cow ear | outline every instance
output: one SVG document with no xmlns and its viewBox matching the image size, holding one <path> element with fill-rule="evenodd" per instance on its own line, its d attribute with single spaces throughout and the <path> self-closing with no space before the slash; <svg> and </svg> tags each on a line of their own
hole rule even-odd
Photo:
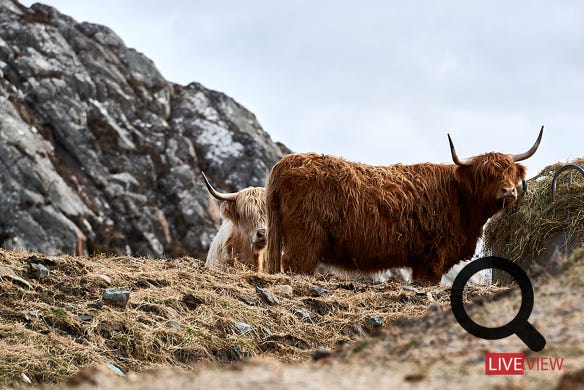
<svg viewBox="0 0 584 390">
<path fill-rule="evenodd" d="M 475 193 L 475 184 L 473 178 L 472 170 L 472 166 L 456 166 L 454 173 L 455 180 L 467 191 L 471 193 Z"/>
<path fill-rule="evenodd" d="M 523 180 L 525 178 L 527 169 L 526 168 L 524 165 L 520 164 L 516 164 L 517 174 L 517 181 Z"/>
<path fill-rule="evenodd" d="M 224 217 L 231 220 L 232 221 L 236 222 L 237 216 L 235 209 L 235 202 L 231 201 L 223 201 L 221 205 L 221 212 Z"/>
<path fill-rule="evenodd" d="M 463 166 L 456 166 L 454 173 L 455 179 L 459 182 L 468 182 L 472 175 L 471 172 L 471 167 Z"/>
</svg>

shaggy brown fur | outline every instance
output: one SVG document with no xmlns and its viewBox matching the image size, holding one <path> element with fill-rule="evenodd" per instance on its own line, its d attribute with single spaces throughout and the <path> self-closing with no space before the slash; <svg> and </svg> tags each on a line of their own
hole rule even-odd
<svg viewBox="0 0 584 390">
<path fill-rule="evenodd" d="M 265 270 L 269 272 L 290 271 L 297 273 L 312 273 L 319 262 L 361 272 L 373 272 L 395 267 L 412 267 L 412 278 L 437 282 L 450 267 L 464 259 L 470 259 L 473 255 L 484 224 L 496 212 L 514 203 L 516 198 L 515 185 L 525 177 L 525 167 L 514 162 L 512 156 L 499 153 L 489 153 L 473 158 L 470 166 L 425 163 L 413 165 L 371 166 L 325 155 L 311 154 L 297 154 L 284 156 L 273 168 L 268 178 L 266 189 L 268 222 L 268 237 Z"/>
</svg>

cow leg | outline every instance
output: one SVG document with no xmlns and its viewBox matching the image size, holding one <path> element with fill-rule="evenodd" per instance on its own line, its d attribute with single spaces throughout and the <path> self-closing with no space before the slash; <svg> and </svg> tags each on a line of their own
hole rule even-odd
<svg viewBox="0 0 584 390">
<path fill-rule="evenodd" d="M 323 241 L 319 239 L 318 235 L 309 237 L 304 234 L 304 230 L 298 230 L 294 229 L 287 232 L 284 242 L 284 248 L 281 263 L 282 272 L 289 272 L 301 274 L 312 274 L 316 269 L 323 255 L 324 250 Z M 293 239 L 288 239 L 290 237 Z"/>
<path fill-rule="evenodd" d="M 316 253 L 313 248 L 305 248 L 305 250 L 297 250 L 287 247 L 286 246 L 282 258 L 282 272 L 290 272 L 300 274 L 312 274 L 316 269 L 322 256 Z"/>
</svg>

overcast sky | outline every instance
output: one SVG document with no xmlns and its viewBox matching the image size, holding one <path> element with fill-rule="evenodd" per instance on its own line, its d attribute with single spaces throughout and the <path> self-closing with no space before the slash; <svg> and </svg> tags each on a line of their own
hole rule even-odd
<svg viewBox="0 0 584 390">
<path fill-rule="evenodd" d="M 532 146 L 541 125 L 545 125 L 543 141 L 536 155 L 524 162 L 530 178 L 551 163 L 584 156 L 584 1 L 397 1 L 211 0 L 207 1 L 191 0 L 45 0 L 49 4 L 80 22 L 85 21 L 106 25 L 116 32 L 127 44 L 151 58 L 166 79 L 184 85 L 196 81 L 211 89 L 226 93 L 251 111 L 274 140 L 282 142 L 296 152 L 314 151 L 372 164 L 431 162 L 451 162 L 446 133 L 450 132 L 460 157 L 465 157 L 491 151 L 519 154 Z M 22 1 L 29 7 L 34 1 Z"/>
</svg>

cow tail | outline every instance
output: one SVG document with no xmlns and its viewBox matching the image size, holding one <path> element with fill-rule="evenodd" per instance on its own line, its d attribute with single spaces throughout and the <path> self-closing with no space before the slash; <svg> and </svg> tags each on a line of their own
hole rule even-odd
<svg viewBox="0 0 584 390">
<path fill-rule="evenodd" d="M 277 189 L 270 187 L 269 182 L 266 191 L 267 221 L 267 254 L 265 270 L 270 273 L 276 273 L 281 271 L 281 259 L 282 227 L 280 211 L 280 201 Z"/>
</svg>

